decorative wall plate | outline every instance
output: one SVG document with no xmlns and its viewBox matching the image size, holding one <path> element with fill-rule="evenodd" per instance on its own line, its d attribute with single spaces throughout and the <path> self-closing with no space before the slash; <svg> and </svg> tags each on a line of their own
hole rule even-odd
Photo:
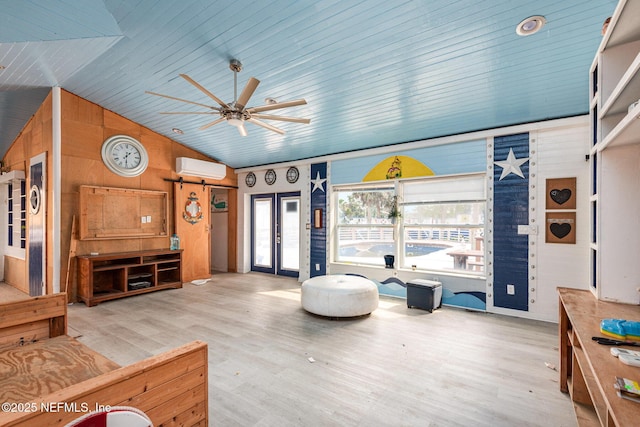
<svg viewBox="0 0 640 427">
<path fill-rule="evenodd" d="M 286 175 L 287 181 L 290 183 L 296 183 L 299 177 L 299 172 L 297 168 L 295 167 L 290 167 L 287 171 Z"/>
<path fill-rule="evenodd" d="M 245 178 L 245 182 L 248 187 L 253 187 L 256 183 L 256 177 L 254 173 L 253 172 L 249 172 L 246 176 Z"/>
<path fill-rule="evenodd" d="M 266 171 L 265 176 L 265 182 L 269 185 L 271 185 L 275 183 L 276 181 L 276 172 L 272 169 L 270 169 Z"/>
</svg>

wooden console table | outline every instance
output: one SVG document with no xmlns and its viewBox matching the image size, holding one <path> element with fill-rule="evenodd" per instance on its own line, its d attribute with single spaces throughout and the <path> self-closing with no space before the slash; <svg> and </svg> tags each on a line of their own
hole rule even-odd
<svg viewBox="0 0 640 427">
<path fill-rule="evenodd" d="M 104 301 L 170 288 L 182 288 L 182 250 L 151 250 L 93 255 L 78 255 L 78 296 L 87 306 L 92 306 Z"/>
<path fill-rule="evenodd" d="M 560 379 L 560 391 L 570 394 L 579 426 L 614 426 L 623 427 L 640 425 L 640 403 L 618 397 L 613 385 L 616 376 L 640 381 L 640 367 L 633 367 L 622 363 L 610 353 L 611 346 L 602 345 L 592 340 L 592 336 L 602 336 L 599 327 L 601 319 L 614 318 L 640 321 L 640 306 L 600 301 L 589 291 L 563 288 L 558 288 L 559 299 Z"/>
</svg>

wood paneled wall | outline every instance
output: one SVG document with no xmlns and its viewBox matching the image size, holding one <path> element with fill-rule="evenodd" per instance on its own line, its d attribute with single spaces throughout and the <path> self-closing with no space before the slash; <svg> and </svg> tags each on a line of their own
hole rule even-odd
<svg viewBox="0 0 640 427">
<path fill-rule="evenodd" d="M 172 183 L 164 180 L 179 178 L 175 171 L 175 158 L 182 156 L 211 161 L 208 157 L 108 110 L 63 90 L 61 94 L 62 111 L 61 115 L 62 143 L 61 206 L 60 219 L 61 223 L 60 242 L 53 243 L 50 236 L 47 241 L 48 270 L 47 275 L 48 293 L 52 292 L 52 270 L 51 265 L 53 244 L 59 244 L 61 253 L 61 288 L 64 290 L 71 235 L 72 219 L 79 216 L 79 185 L 88 185 L 166 191 L 170 194 L 170 210 L 174 205 Z M 44 151 L 48 152 L 47 158 L 48 192 L 51 193 L 52 171 L 51 151 L 52 143 L 51 119 L 52 103 L 50 94 L 36 114 L 13 144 L 5 157 L 5 162 L 13 168 L 24 170 L 29 158 Z M 101 147 L 104 139 L 117 134 L 126 134 L 139 140 L 145 147 L 149 155 L 149 166 L 143 174 L 137 177 L 127 178 L 116 175 L 104 166 L 101 157 Z M 91 252 L 103 253 L 165 248 L 169 248 L 169 238 L 137 238 L 102 241 L 77 241 L 77 254 L 87 254 Z M 227 167 L 227 175 L 224 180 L 207 182 L 230 186 L 237 186 L 237 177 L 231 168 Z M 229 255 L 229 266 L 235 271 L 235 234 L 230 234 Z M 75 274 L 70 273 L 70 299 L 75 300 Z M 47 217 L 47 233 L 51 236 L 53 227 L 52 216 Z M 173 222 L 174 214 L 169 214 L 169 232 L 173 232 L 174 226 Z M 48 212 L 52 212 L 52 197 L 47 197 Z M 29 289 L 27 284 L 10 283 L 21 289 Z M 235 229 L 235 216 L 231 221 L 230 229 Z"/>
<path fill-rule="evenodd" d="M 52 166 L 50 152 L 52 137 L 52 97 L 51 92 L 46 98 L 41 106 L 24 128 L 7 152 L 2 162 L 12 170 L 22 170 L 28 176 L 29 160 L 40 153 L 47 152 L 46 183 L 52 182 Z M 5 282 L 28 294 L 29 290 L 28 275 L 28 252 L 24 260 L 5 255 L 4 260 L 5 266 L 4 275 Z M 53 207 L 53 197 L 46 197 L 46 209 L 49 214 L 47 220 L 49 225 L 51 222 L 51 214 Z M 47 241 L 46 255 L 48 260 L 53 258 L 53 248 L 50 237 Z M 52 284 L 53 270 L 52 266 L 48 264 L 46 274 L 48 284 Z"/>
</svg>

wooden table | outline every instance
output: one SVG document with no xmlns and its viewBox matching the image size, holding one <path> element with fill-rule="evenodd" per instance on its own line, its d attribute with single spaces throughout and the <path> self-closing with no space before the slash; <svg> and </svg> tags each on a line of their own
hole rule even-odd
<svg viewBox="0 0 640 427">
<path fill-rule="evenodd" d="M 467 259 L 470 257 L 474 257 L 482 259 L 484 256 L 484 251 L 478 250 L 462 250 L 458 251 L 452 251 L 447 253 L 454 258 L 454 269 L 465 269 L 471 268 L 475 265 L 480 265 L 477 261 L 472 262 Z"/>
<path fill-rule="evenodd" d="M 589 291 L 563 288 L 558 288 L 559 298 L 560 390 L 571 395 L 579 426 L 616 426 L 623 427 L 640 425 L 640 403 L 618 397 L 613 385 L 616 376 L 640 381 L 640 368 L 626 365 L 610 354 L 611 346 L 601 345 L 592 340 L 592 336 L 602 336 L 599 327 L 601 319 L 615 318 L 640 321 L 640 306 L 600 301 Z"/>
</svg>

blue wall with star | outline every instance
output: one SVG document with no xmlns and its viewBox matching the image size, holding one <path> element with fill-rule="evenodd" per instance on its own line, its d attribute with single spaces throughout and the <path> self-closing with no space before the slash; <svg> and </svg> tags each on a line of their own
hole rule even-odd
<svg viewBox="0 0 640 427">
<path fill-rule="evenodd" d="M 494 155 L 493 182 L 494 186 L 493 209 L 493 254 L 494 278 L 492 283 L 495 307 L 528 311 L 528 235 L 518 235 L 518 225 L 527 225 L 529 221 L 528 201 L 529 197 L 529 165 L 528 161 L 529 149 L 529 133 L 515 135 L 496 137 L 494 141 Z M 514 293 L 509 294 L 508 285 L 513 285 Z"/>
<path fill-rule="evenodd" d="M 311 213 L 310 224 L 312 224 L 310 236 L 310 277 L 322 276 L 326 274 L 326 262 L 327 258 L 326 247 L 327 247 L 326 212 L 327 168 L 327 163 L 311 164 L 311 178 L 310 189 L 311 193 L 310 208 Z M 317 229 L 314 225 L 315 215 L 316 209 L 320 209 L 322 213 L 322 227 Z"/>
</svg>

